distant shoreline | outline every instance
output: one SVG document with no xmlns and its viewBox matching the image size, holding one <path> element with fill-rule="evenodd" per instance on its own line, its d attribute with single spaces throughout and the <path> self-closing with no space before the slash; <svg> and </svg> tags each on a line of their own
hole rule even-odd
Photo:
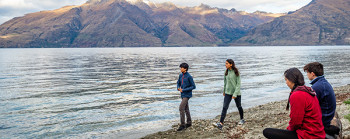
<svg viewBox="0 0 350 139">
<path fill-rule="evenodd" d="M 188 48 L 205 47 L 210 47 L 214 48 L 221 47 L 350 47 L 350 45 L 282 45 L 284 46 L 280 45 L 226 45 L 228 46 L 224 45 L 226 46 L 163 46 L 159 47 L 155 46 L 145 47 L 141 46 L 137 47 L 0 47 L 0 49 L 46 49 L 69 48 L 106 48 L 185 48 L 183 47 Z"/>
<path fill-rule="evenodd" d="M 217 122 L 219 119 L 220 114 L 213 119 L 202 119 L 194 120 L 192 126 L 184 131 L 177 132 L 178 125 L 173 125 L 171 130 L 163 131 L 148 135 L 142 138 L 148 139 L 153 138 L 219 138 L 265 138 L 262 134 L 263 129 L 268 127 L 285 129 L 288 125 L 289 119 L 289 111 L 286 111 L 285 108 L 287 101 L 285 100 L 281 100 L 283 101 L 271 102 L 263 105 L 259 105 L 245 110 L 245 117 L 246 123 L 242 126 L 236 124 L 239 120 L 239 116 L 238 112 L 229 113 L 227 116 L 225 125 L 222 131 L 212 126 L 212 123 Z M 349 105 L 342 103 L 346 100 L 350 98 L 350 84 L 343 86 L 333 88 L 336 94 L 337 100 L 337 111 L 342 123 L 343 130 L 342 133 L 343 137 L 350 136 L 350 125 L 348 120 L 343 117 L 350 113 Z"/>
</svg>

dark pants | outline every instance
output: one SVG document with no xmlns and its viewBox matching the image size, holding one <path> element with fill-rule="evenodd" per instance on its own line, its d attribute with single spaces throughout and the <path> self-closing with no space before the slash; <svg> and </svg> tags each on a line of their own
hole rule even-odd
<svg viewBox="0 0 350 139">
<path fill-rule="evenodd" d="M 267 128 L 263 130 L 263 134 L 266 138 L 271 139 L 298 139 L 297 133 L 294 131 L 285 130 L 281 129 L 269 128 Z"/>
<path fill-rule="evenodd" d="M 229 108 L 229 105 L 232 99 L 232 95 L 229 95 L 225 94 L 223 106 L 223 108 L 220 120 L 221 123 L 224 123 L 224 120 L 226 116 L 228 108 Z M 241 105 L 241 96 L 237 96 L 236 99 L 234 99 L 240 115 L 240 119 L 243 119 L 243 109 Z"/>
<path fill-rule="evenodd" d="M 191 122 L 191 118 L 189 108 L 188 102 L 189 98 L 185 97 L 183 98 L 182 99 L 181 103 L 179 107 L 180 115 L 181 126 L 184 126 L 185 124 L 185 115 L 186 113 L 187 120 L 187 124 L 191 124 L 192 120 Z"/>
<path fill-rule="evenodd" d="M 332 125 L 328 125 L 330 126 L 325 126 L 324 129 L 326 133 L 327 134 L 333 136 L 336 134 L 339 135 L 340 129 L 339 127 Z"/>
</svg>

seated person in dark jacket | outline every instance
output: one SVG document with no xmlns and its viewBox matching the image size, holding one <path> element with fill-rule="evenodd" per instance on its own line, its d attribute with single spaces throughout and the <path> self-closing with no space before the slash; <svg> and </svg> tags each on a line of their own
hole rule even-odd
<svg viewBox="0 0 350 139">
<path fill-rule="evenodd" d="M 336 131 L 332 131 L 334 130 L 334 126 L 329 125 L 335 114 L 336 106 L 336 100 L 334 92 L 332 87 L 329 82 L 325 79 L 324 74 L 323 66 L 321 63 L 317 62 L 313 62 L 304 66 L 304 71 L 307 72 L 307 76 L 311 82 L 309 83 L 312 84 L 312 88 L 316 93 L 318 98 L 322 113 L 322 120 L 326 133 L 332 135 L 337 134 Z M 339 133 L 339 128 L 338 131 Z"/>
</svg>

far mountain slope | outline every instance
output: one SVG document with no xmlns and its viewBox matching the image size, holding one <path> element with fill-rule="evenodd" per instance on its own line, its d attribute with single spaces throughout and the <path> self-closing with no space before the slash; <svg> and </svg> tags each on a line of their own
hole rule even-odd
<svg viewBox="0 0 350 139">
<path fill-rule="evenodd" d="M 304 7 L 291 14 L 274 19 L 273 21 L 259 26 L 249 32 L 247 36 L 243 37 L 234 43 L 237 45 L 350 45 L 350 0 L 313 0 L 311 3 Z"/>
</svg>

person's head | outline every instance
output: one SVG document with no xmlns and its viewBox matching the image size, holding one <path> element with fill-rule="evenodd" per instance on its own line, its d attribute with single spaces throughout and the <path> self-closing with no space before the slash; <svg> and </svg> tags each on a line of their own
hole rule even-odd
<svg viewBox="0 0 350 139">
<path fill-rule="evenodd" d="M 228 74 L 228 70 L 232 70 L 233 69 L 237 77 L 238 75 L 239 77 L 239 72 L 237 68 L 236 69 L 235 64 L 233 60 L 231 59 L 227 59 L 225 65 L 227 69 L 226 68 L 225 76 L 229 75 Z"/>
<path fill-rule="evenodd" d="M 304 66 L 304 70 L 307 74 L 307 77 L 310 79 L 308 80 L 312 80 L 319 76 L 320 76 L 324 75 L 323 66 L 321 63 L 317 62 L 313 62 L 311 63 L 310 63 Z"/>
<path fill-rule="evenodd" d="M 179 67 L 180 67 L 180 71 L 183 73 L 184 73 L 188 71 L 189 65 L 186 63 L 181 63 Z"/>
<path fill-rule="evenodd" d="M 285 80 L 287 85 L 292 91 L 298 86 L 303 86 L 305 84 L 303 75 L 302 74 L 297 68 L 291 68 L 287 70 L 284 73 Z"/>
</svg>

